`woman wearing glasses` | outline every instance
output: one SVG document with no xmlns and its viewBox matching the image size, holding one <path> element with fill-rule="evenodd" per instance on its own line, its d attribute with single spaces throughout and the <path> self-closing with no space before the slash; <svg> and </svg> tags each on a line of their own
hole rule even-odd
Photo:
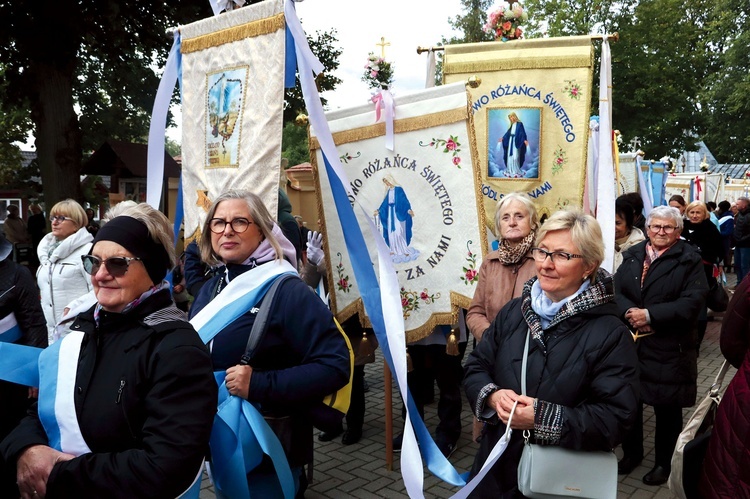
<svg viewBox="0 0 750 499">
<path fill-rule="evenodd" d="M 86 228 L 87 216 L 80 204 L 71 199 L 66 199 L 54 205 L 50 211 L 51 232 L 45 235 L 36 249 L 40 263 L 36 276 L 41 295 L 41 301 L 48 331 L 48 344 L 55 342 L 54 334 L 55 326 L 62 316 L 65 308 L 72 301 L 88 293 L 92 288 L 90 276 L 83 269 L 81 257 L 89 252 L 93 238 Z"/>
<path fill-rule="evenodd" d="M 642 478 L 646 485 L 659 485 L 667 482 L 671 469 L 671 458 L 682 427 L 682 408 L 695 404 L 697 388 L 697 355 L 696 348 L 698 315 L 704 304 L 708 288 L 701 257 L 694 247 L 680 238 L 683 227 L 683 217 L 675 207 L 660 206 L 653 209 L 647 219 L 646 228 L 649 239 L 627 250 L 623 255 L 623 262 L 616 273 L 616 299 L 620 315 L 631 330 L 639 357 L 641 389 L 641 396 L 636 423 L 623 444 L 624 457 L 619 461 L 620 474 L 628 474 L 638 466 L 643 458 L 643 404 L 653 405 L 655 417 L 655 446 L 654 467 Z"/>
<path fill-rule="evenodd" d="M 19 490 L 23 498 L 50 497 L 175 497 L 200 484 L 202 466 L 216 409 L 217 389 L 212 372 L 209 352 L 183 313 L 175 307 L 165 277 L 175 261 L 167 217 L 143 203 L 127 211 L 127 215 L 114 218 L 98 232 L 90 253 L 80 259 L 93 284 L 98 302 L 86 312 L 79 314 L 67 335 L 40 354 L 40 401 L 20 424 L 0 445 L 3 458 L 16 466 Z"/>
<path fill-rule="evenodd" d="M 225 264 L 224 272 L 204 283 L 191 309 L 194 319 L 205 307 L 207 313 L 225 314 L 236 289 L 257 289 L 251 304 L 236 317 L 223 317 L 228 323 L 211 341 L 211 356 L 215 371 L 226 371 L 225 383 L 230 394 L 243 398 L 258 406 L 280 438 L 290 466 L 298 495 L 302 496 L 306 487 L 303 465 L 313 460 L 313 437 L 311 412 L 324 397 L 347 384 L 350 374 L 350 356 L 344 337 L 338 330 L 326 305 L 295 273 L 296 251 L 274 221 L 260 198 L 247 191 L 228 191 L 217 198 L 209 209 L 199 244 L 202 259 L 210 265 Z M 246 476 L 251 492 L 259 497 L 280 497 L 281 491 L 271 460 L 267 456 Z M 285 273 L 293 276 L 281 282 L 269 310 L 264 334 L 251 355 L 247 356 L 248 339 L 265 296 L 262 284 L 273 282 Z"/>
<path fill-rule="evenodd" d="M 638 401 L 637 358 L 628 330 L 619 319 L 614 301 L 614 287 L 611 274 L 598 268 L 605 254 L 600 226 L 594 218 L 576 211 L 561 211 L 552 215 L 538 230 L 535 246 L 532 250 L 537 276 L 527 281 L 520 298 L 515 298 L 502 308 L 496 319 L 485 333 L 466 363 L 464 384 L 469 401 L 477 417 L 487 422 L 472 471 L 476 475 L 505 430 L 513 404 L 518 402 L 511 424 L 513 430 L 529 430 L 534 442 L 579 450 L 610 450 L 618 445 L 635 417 Z M 508 447 L 474 492 L 475 497 L 518 497 L 517 472 L 523 445 L 523 431 L 514 431 Z M 526 381 L 527 393 L 523 395 L 520 381 L 522 357 L 528 340 L 529 344 Z"/>
</svg>

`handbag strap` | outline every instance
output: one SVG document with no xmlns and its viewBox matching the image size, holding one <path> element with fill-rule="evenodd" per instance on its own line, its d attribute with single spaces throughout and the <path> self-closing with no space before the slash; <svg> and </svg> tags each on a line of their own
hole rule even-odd
<svg viewBox="0 0 750 499">
<path fill-rule="evenodd" d="M 271 307 L 277 291 L 281 283 L 291 276 L 290 274 L 282 274 L 276 278 L 266 293 L 262 301 L 250 332 L 246 346 L 246 352 L 241 356 L 240 365 L 248 365 L 254 354 L 255 349 L 265 334 L 266 326 Z"/>
<path fill-rule="evenodd" d="M 530 335 L 530 330 L 527 328 L 527 332 L 521 368 L 521 394 L 525 396 L 526 394 L 526 376 L 528 355 L 529 351 Z"/>
<path fill-rule="evenodd" d="M 724 378 L 730 366 L 729 362 L 725 359 L 714 381 L 709 390 L 709 395 L 713 397 L 717 396 L 721 390 L 723 383 Z"/>
</svg>

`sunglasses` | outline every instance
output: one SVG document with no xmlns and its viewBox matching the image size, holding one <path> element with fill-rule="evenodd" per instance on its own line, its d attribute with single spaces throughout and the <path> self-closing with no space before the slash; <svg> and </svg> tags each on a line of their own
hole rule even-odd
<svg viewBox="0 0 750 499">
<path fill-rule="evenodd" d="M 89 275 L 95 275 L 100 269 L 102 264 L 104 264 L 108 273 L 113 277 L 121 277 L 127 273 L 130 264 L 134 261 L 142 261 L 142 258 L 124 257 L 112 257 L 104 260 L 92 255 L 83 255 L 81 257 L 84 269 Z"/>
</svg>

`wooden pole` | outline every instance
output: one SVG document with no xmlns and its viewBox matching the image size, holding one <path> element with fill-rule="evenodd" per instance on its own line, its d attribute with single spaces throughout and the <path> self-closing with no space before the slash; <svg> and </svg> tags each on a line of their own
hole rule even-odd
<svg viewBox="0 0 750 499">
<path fill-rule="evenodd" d="M 385 407 L 384 411 L 385 417 L 385 435 L 386 469 L 389 471 L 393 471 L 393 416 L 392 393 L 392 374 L 386 362 L 383 362 L 384 374 L 384 400 Z"/>
</svg>

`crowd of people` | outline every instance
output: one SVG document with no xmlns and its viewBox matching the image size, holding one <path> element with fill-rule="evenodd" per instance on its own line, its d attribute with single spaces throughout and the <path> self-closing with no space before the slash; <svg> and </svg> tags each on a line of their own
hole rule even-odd
<svg viewBox="0 0 750 499">
<path fill-rule="evenodd" d="M 304 466 L 313 462 L 314 426 L 320 429 L 317 439 L 353 445 L 362 437 L 366 406 L 364 365 L 374 361 L 375 335 L 354 316 L 339 326 L 322 296 L 313 292 L 328 274 L 322 233 L 304 229 L 281 190 L 278 214 L 272 215 L 257 195 L 246 191 L 226 191 L 211 204 L 199 238 L 176 257 L 168 218 L 146 204 L 121 203 L 98 220 L 74 200 L 62 200 L 49 210 L 50 233 L 41 207 L 33 205 L 27 222 L 10 209 L 0 241 L 0 322 L 18 326 L 0 331 L 0 340 L 40 348 L 40 389 L 0 381 L 0 399 L 5 405 L 0 432 L 0 491 L 3 497 L 177 497 L 199 484 L 219 400 L 232 395 L 256 406 L 279 440 L 290 467 L 296 496 L 303 497 L 307 485 Z M 748 407 L 747 386 L 750 303 L 743 278 L 750 270 L 750 200 L 741 197 L 734 203 L 687 202 L 678 195 L 644 215 L 640 195 L 629 192 L 615 201 L 615 274 L 603 269 L 605 247 L 599 221 L 577 210 L 560 210 L 543 220 L 530 197 L 512 192 L 498 202 L 493 220 L 498 247 L 484 256 L 473 300 L 456 324 L 440 326 L 406 348 L 413 367 L 406 378 L 420 416 L 439 388 L 436 447 L 449 458 L 461 437 L 462 388 L 475 418 L 471 437 L 480 445 L 471 473 L 476 476 L 509 424 L 515 431 L 506 450 L 474 492 L 472 497 L 519 497 L 517 472 L 524 441 L 582 451 L 610 451 L 622 445 L 619 473 L 631 473 L 644 459 L 643 405 L 655 409 L 654 466 L 643 478 L 645 485 L 663 485 L 670 475 L 672 454 L 683 425 L 682 409 L 696 404 L 697 360 L 709 315 L 706 298 L 725 272 L 736 271 L 738 284 L 722 332 L 722 352 L 741 371 L 727 390 L 731 401 L 721 406 L 700 487 L 712 496 L 737 497 L 748 492 L 742 453 L 730 432 L 748 432 L 748 420 L 737 422 L 737 414 Z M 273 460 L 267 455 L 246 470 L 249 494 L 277 498 L 283 493 Z M 319 425 L 321 399 L 351 383 L 351 405 L 345 419 Z M 206 344 L 188 319 L 206 321 L 227 314 Z M 33 244 L 37 263 L 25 262 L 36 274 L 14 261 L 18 244 Z M 234 306 L 242 289 L 249 291 L 247 306 Z M 394 448 L 400 450 L 401 436 L 395 437 Z"/>
</svg>

